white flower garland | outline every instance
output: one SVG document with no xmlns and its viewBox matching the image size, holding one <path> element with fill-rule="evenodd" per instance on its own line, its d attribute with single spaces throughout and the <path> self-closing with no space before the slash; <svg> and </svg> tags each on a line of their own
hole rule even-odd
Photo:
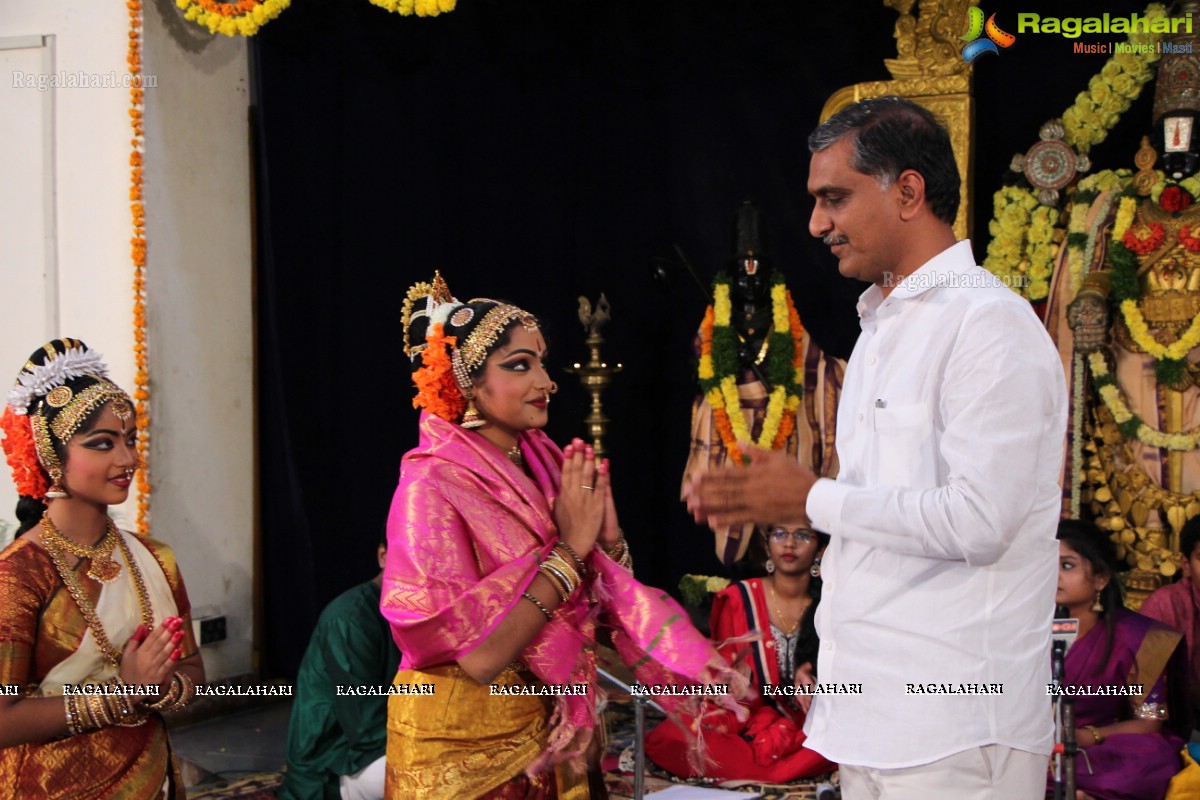
<svg viewBox="0 0 1200 800">
<path fill-rule="evenodd" d="M 108 366 L 104 363 L 102 353 L 85 347 L 67 349 L 61 354 L 42 365 L 37 365 L 20 373 L 17 378 L 17 383 L 7 394 L 7 402 L 15 414 L 25 415 L 29 405 L 35 397 L 41 396 L 75 378 L 90 374 L 103 379 L 108 377 Z"/>
</svg>

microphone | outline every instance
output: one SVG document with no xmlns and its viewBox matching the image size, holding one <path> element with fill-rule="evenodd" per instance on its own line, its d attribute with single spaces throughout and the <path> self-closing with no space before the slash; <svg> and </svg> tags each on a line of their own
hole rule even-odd
<svg viewBox="0 0 1200 800">
<path fill-rule="evenodd" d="M 1079 628 L 1079 620 L 1075 618 L 1066 618 L 1067 611 L 1064 607 L 1058 606 L 1052 623 L 1051 678 L 1054 686 L 1061 687 L 1065 681 L 1065 655 L 1078 636 Z"/>
<path fill-rule="evenodd" d="M 1052 623 L 1052 640 L 1056 645 L 1060 643 L 1064 646 L 1062 649 L 1064 654 L 1078 637 L 1080 621 L 1076 618 L 1055 618 Z"/>
</svg>

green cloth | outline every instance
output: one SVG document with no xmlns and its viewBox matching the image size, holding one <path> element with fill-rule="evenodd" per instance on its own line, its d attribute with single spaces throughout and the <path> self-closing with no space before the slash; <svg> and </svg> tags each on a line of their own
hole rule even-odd
<svg viewBox="0 0 1200 800">
<path fill-rule="evenodd" d="M 388 624 L 379 611 L 381 588 L 370 581 L 350 589 L 333 600 L 322 612 L 302 661 L 295 685 L 295 697 L 288 730 L 286 779 L 277 796 L 283 800 L 340 800 L 338 776 L 355 773 L 386 753 L 387 694 L 363 695 L 338 693 L 338 687 L 370 687 L 384 693 L 397 672 L 401 654 L 392 639 Z"/>
</svg>

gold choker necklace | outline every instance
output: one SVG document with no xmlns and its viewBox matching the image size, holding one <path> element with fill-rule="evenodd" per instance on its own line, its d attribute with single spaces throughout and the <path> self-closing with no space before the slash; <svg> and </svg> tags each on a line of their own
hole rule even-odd
<svg viewBox="0 0 1200 800">
<path fill-rule="evenodd" d="M 69 545 L 78 548 L 57 530 L 46 512 L 42 519 L 42 542 L 64 584 L 92 632 L 98 648 L 112 666 L 119 667 L 122 655 L 109 640 L 94 606 L 73 569 L 67 563 L 63 551 Z M 116 530 L 115 524 L 109 518 L 105 539 L 112 535 L 128 566 L 136 595 L 141 623 L 149 630 L 153 629 L 153 610 L 143 578 L 125 541 Z M 103 541 L 95 548 L 80 548 L 81 549 L 100 550 L 103 546 Z"/>
<path fill-rule="evenodd" d="M 110 518 L 106 520 L 105 534 L 96 545 L 89 547 L 78 544 L 67 537 L 58 530 L 47 513 L 43 518 L 43 542 L 49 542 L 53 547 L 63 549 L 79 558 L 87 558 L 91 560 L 87 576 L 101 583 L 107 583 L 117 578 L 121 570 L 120 564 L 112 558 L 112 553 L 117 544 L 118 534 L 115 525 Z"/>
</svg>

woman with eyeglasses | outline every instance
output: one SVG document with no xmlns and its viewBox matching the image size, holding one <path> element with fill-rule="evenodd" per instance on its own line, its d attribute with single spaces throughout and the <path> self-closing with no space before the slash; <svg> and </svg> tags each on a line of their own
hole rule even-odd
<svg viewBox="0 0 1200 800">
<path fill-rule="evenodd" d="M 715 596 L 710 619 L 711 637 L 731 664 L 750 671 L 750 683 L 759 689 L 759 696 L 749 703 L 750 717 L 747 723 L 739 723 L 731 715 L 704 719 L 704 737 L 709 763 L 701 776 L 679 754 L 682 735 L 676 726 L 666 722 L 648 735 L 645 751 L 660 766 L 679 776 L 782 783 L 831 771 L 837 766 L 804 746 L 803 721 L 812 699 L 819 643 L 813 617 L 821 596 L 820 559 L 829 537 L 810 528 L 807 520 L 771 526 L 765 532 L 767 548 L 766 576 L 734 583 Z"/>
</svg>

